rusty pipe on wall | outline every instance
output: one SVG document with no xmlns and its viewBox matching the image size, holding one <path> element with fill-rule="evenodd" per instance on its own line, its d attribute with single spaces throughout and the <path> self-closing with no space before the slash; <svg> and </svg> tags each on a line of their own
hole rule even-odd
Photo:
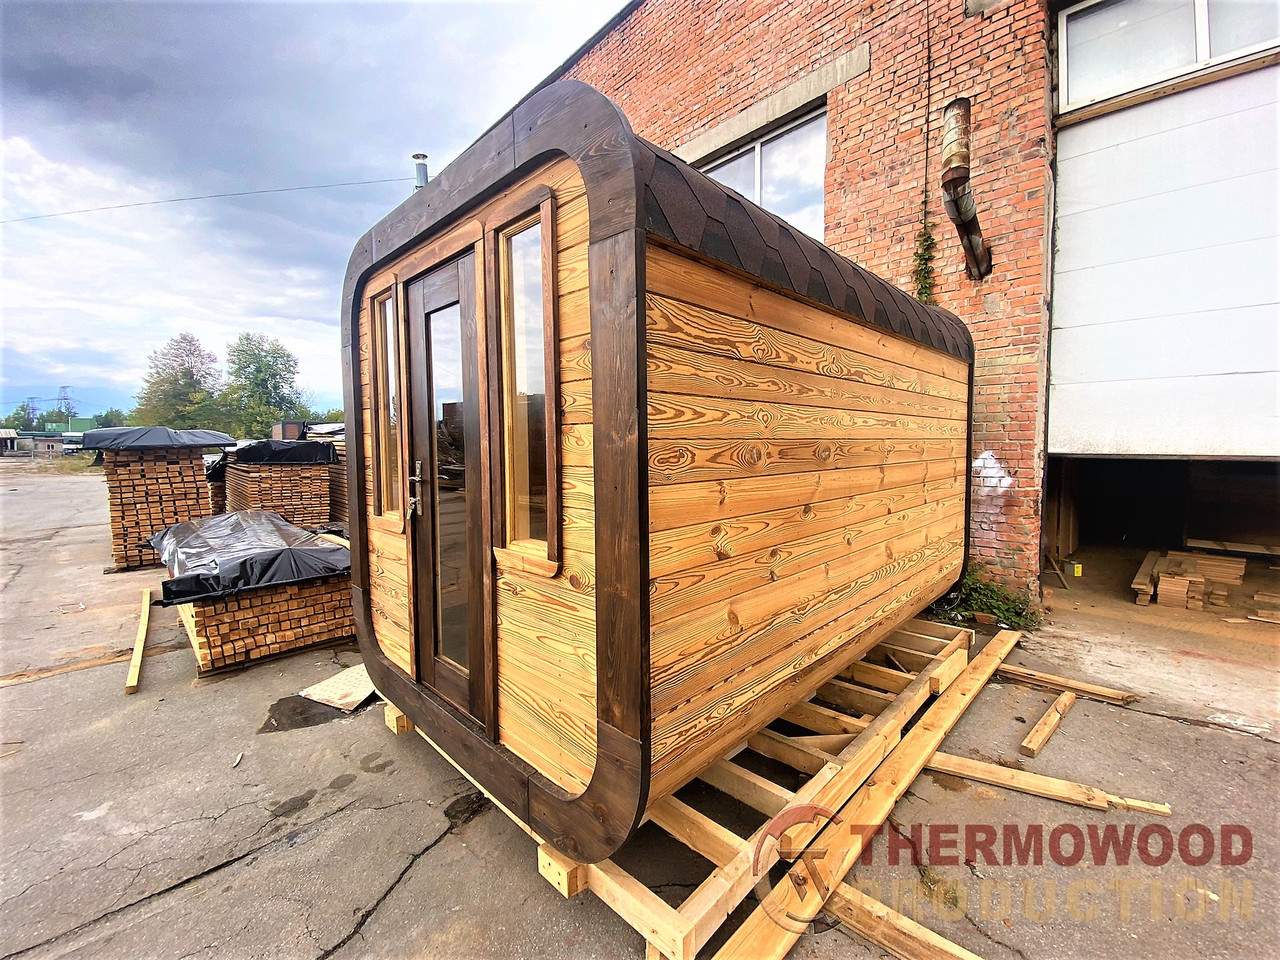
<svg viewBox="0 0 1280 960">
<path fill-rule="evenodd" d="M 970 101 L 966 98 L 959 98 L 947 104 L 943 111 L 942 175 L 941 182 L 944 210 L 957 229 L 964 253 L 968 278 L 978 281 L 990 274 L 992 267 L 990 249 L 983 237 L 970 184 Z"/>
</svg>

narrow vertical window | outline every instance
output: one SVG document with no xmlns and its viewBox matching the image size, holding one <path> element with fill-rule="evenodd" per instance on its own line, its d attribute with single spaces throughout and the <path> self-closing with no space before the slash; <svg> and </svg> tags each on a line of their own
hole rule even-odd
<svg viewBox="0 0 1280 960">
<path fill-rule="evenodd" d="M 502 406 L 504 422 L 505 529 L 506 546 L 532 557 L 559 563 L 558 426 L 556 387 L 556 339 L 554 313 L 553 204 L 549 199 L 541 204 L 539 212 L 499 233 L 502 276 Z"/>
<path fill-rule="evenodd" d="M 389 293 L 373 303 L 374 387 L 374 437 L 377 468 L 375 496 L 376 513 L 380 515 L 401 513 L 400 438 L 401 420 L 399 406 L 400 349 L 394 295 Z"/>
</svg>

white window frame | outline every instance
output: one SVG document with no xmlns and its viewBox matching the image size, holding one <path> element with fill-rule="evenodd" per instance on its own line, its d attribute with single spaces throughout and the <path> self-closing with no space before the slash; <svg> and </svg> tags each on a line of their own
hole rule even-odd
<svg viewBox="0 0 1280 960">
<path fill-rule="evenodd" d="M 1069 16 L 1108 0 L 1085 0 L 1060 11 L 1058 15 L 1057 33 L 1058 47 L 1058 111 L 1060 115 L 1138 90 L 1168 82 L 1176 78 L 1233 62 L 1264 51 L 1280 48 L 1280 39 L 1271 39 L 1215 58 L 1210 57 L 1209 0 L 1194 0 L 1196 61 L 1144 79 L 1139 84 L 1122 86 L 1090 99 L 1062 103 L 1063 90 L 1069 90 L 1069 79 L 1067 49 L 1067 21 Z"/>
<path fill-rule="evenodd" d="M 762 149 L 763 145 L 784 135 L 792 130 L 820 117 L 827 117 L 826 102 L 782 124 L 753 132 L 748 139 L 729 150 L 700 162 L 695 166 L 699 171 L 714 178 L 713 169 L 737 159 L 750 152 L 754 152 L 754 195 L 746 198 L 765 209 L 761 201 L 762 185 Z M 824 195 L 823 237 L 814 238 L 825 243 L 825 199 Z M 824 149 L 824 182 L 827 157 Z"/>
</svg>

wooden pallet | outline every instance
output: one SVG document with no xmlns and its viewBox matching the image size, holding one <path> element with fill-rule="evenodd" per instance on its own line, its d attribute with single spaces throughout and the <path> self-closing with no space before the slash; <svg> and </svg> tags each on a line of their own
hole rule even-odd
<svg viewBox="0 0 1280 960">
<path fill-rule="evenodd" d="M 970 662 L 973 632 L 914 619 L 886 639 L 814 697 L 798 704 L 695 778 L 767 819 L 747 838 L 673 795 L 649 809 L 647 820 L 715 866 L 707 878 L 679 906 L 673 906 L 612 859 L 593 864 L 578 863 L 551 846 L 500 803 L 494 802 L 538 844 L 539 871 L 567 899 L 590 890 L 645 938 L 648 959 L 693 960 L 752 891 L 763 892 L 761 902 L 716 954 L 716 958 L 782 958 L 823 908 L 853 930 L 899 957 L 975 958 L 970 953 L 842 882 L 859 855 L 919 773 L 927 769 L 1096 810 L 1121 809 L 1169 817 L 1169 805 L 1117 796 L 1095 787 L 938 752 L 938 746 L 987 681 L 998 672 L 1021 634 L 1003 630 Z M 1125 704 L 1133 695 L 1011 666 L 1033 678 L 1014 678 L 1057 689 L 1083 688 L 1083 694 Z M 794 790 L 749 768 L 744 750 L 776 761 L 802 784 Z M 391 704 L 386 705 L 386 724 L 397 735 L 415 731 L 413 723 Z M 778 886 L 767 886 L 768 870 L 783 860 L 793 864 Z M 472 783 L 476 781 L 421 730 L 416 731 Z M 873 707 L 868 712 L 839 703 L 860 698 Z M 804 857 L 809 849 L 821 850 L 821 857 Z M 840 818 L 812 815 L 824 809 Z"/>
</svg>

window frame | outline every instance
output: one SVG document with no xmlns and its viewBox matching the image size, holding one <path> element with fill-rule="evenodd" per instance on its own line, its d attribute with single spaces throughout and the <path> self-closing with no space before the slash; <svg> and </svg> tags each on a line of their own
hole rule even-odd
<svg viewBox="0 0 1280 960">
<path fill-rule="evenodd" d="M 495 376 L 490 385 L 490 404 L 500 414 L 501 430 L 498 439 L 499 496 L 494 503 L 501 533 L 494 545 L 494 558 L 499 567 L 550 577 L 558 575 L 562 561 L 561 510 L 559 342 L 557 264 L 555 245 L 556 198 L 548 186 L 540 184 L 507 200 L 496 212 L 497 225 L 488 228 L 487 244 L 495 267 L 496 337 L 492 346 L 496 353 Z M 511 539 L 510 531 L 513 496 L 511 486 L 513 455 L 507 432 L 512 418 L 510 357 L 513 331 L 510 238 L 537 223 L 540 227 L 542 286 L 542 320 L 546 434 L 545 461 L 547 492 L 547 539 Z"/>
<path fill-rule="evenodd" d="M 392 283 L 370 296 L 368 300 L 371 340 L 371 411 L 370 436 L 374 451 L 372 476 L 373 486 L 373 501 L 369 519 L 372 525 L 387 532 L 404 533 L 406 523 L 405 510 L 406 486 L 402 478 L 406 467 L 404 425 L 404 360 L 405 353 L 402 294 L 398 279 L 393 279 Z M 401 479 L 398 494 L 398 509 L 388 510 L 384 506 L 386 444 L 384 434 L 384 409 L 391 405 L 386 402 L 387 335 L 380 309 L 389 300 L 394 311 L 396 363 L 395 405 L 400 427 L 396 434 L 395 455 L 399 463 Z"/>
<path fill-rule="evenodd" d="M 735 145 L 700 161 L 696 165 L 696 169 L 714 179 L 713 170 L 740 158 L 750 152 L 754 153 L 753 167 L 754 195 L 746 198 L 762 208 L 768 210 L 762 202 L 762 149 L 765 144 L 781 137 L 795 129 L 822 116 L 825 122 L 828 112 L 825 99 L 821 104 L 803 109 L 794 116 L 777 124 L 755 130 Z M 826 215 L 825 179 L 829 148 L 829 136 L 824 138 L 823 177 L 823 211 L 822 236 L 814 238 L 820 242 L 825 242 Z M 829 127 L 824 124 L 828 135 Z"/>
<path fill-rule="evenodd" d="M 1065 116 L 1082 109 L 1152 87 L 1156 87 L 1187 76 L 1220 67 L 1271 50 L 1280 50 L 1280 36 L 1215 57 L 1210 56 L 1209 0 L 1193 0 L 1195 23 L 1195 60 L 1191 62 L 1146 78 L 1136 85 L 1124 85 L 1088 99 L 1076 101 L 1065 101 L 1063 91 L 1070 92 L 1067 34 L 1069 16 L 1098 5 L 1109 0 L 1083 0 L 1059 11 L 1057 23 L 1057 57 L 1058 81 L 1055 96 L 1058 116 Z"/>
</svg>

